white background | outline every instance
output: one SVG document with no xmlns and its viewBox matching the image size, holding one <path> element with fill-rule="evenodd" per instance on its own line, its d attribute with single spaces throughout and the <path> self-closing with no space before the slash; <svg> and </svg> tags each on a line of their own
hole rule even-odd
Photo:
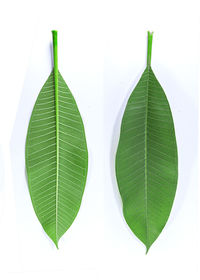
<svg viewBox="0 0 200 280">
<path fill-rule="evenodd" d="M 164 279 L 199 279 L 200 273 L 198 269 L 200 244 L 198 240 L 200 232 L 199 195 L 197 175 L 198 171 L 197 156 L 198 130 L 199 60 L 199 35 L 200 26 L 198 1 L 171 1 L 149 1 L 145 0 L 135 1 L 94 1 L 23 1 L 0 1 L 0 72 L 1 82 L 0 125 L 1 129 L 0 150 L 0 276 L 2 280 L 47 279 L 89 280 L 126 279 Z M 174 118 L 179 152 L 179 179 L 177 192 L 170 218 L 165 228 L 146 256 L 144 246 L 130 231 L 123 218 L 120 199 L 117 188 L 114 171 L 114 160 L 119 134 L 120 122 L 127 99 L 145 67 L 146 59 L 147 30 L 154 31 L 152 62 L 152 68 L 165 91 L 169 100 Z M 28 192 L 25 174 L 24 153 L 25 138 L 29 119 L 36 97 L 52 68 L 51 29 L 58 29 L 59 68 L 65 80 L 73 93 L 84 121 L 89 151 L 89 170 L 87 183 L 81 208 L 76 220 L 60 241 L 58 251 L 54 246 L 42 229 L 34 213 Z"/>
</svg>

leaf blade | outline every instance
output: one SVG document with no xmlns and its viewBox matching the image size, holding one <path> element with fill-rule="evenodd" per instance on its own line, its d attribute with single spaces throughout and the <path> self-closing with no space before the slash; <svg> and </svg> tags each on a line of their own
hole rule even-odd
<svg viewBox="0 0 200 280">
<path fill-rule="evenodd" d="M 123 117 L 121 126 L 120 137 L 116 155 L 116 175 L 119 189 L 123 204 L 123 211 L 126 222 L 134 233 L 145 245 L 148 251 L 150 247 L 160 234 L 168 219 L 172 206 L 175 195 L 178 175 L 178 165 L 177 148 L 173 120 L 168 101 L 164 92 L 153 72 L 150 65 L 150 59 L 147 59 L 147 66 L 138 83 L 132 93 L 127 103 Z"/>
<path fill-rule="evenodd" d="M 29 190 L 34 210 L 43 228 L 58 248 L 58 242 L 61 237 L 72 224 L 79 210 L 86 182 L 88 165 L 88 154 L 84 128 L 81 116 L 74 98 L 59 71 L 57 75 L 57 101 L 56 103 L 55 84 L 55 74 L 53 70 L 40 92 L 36 101 L 29 124 L 27 135 L 25 156 Z"/>
</svg>

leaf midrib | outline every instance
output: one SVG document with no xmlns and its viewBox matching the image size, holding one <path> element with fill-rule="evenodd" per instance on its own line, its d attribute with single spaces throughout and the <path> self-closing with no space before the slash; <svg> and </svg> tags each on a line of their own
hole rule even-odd
<svg viewBox="0 0 200 280">
<path fill-rule="evenodd" d="M 59 175 L 59 106 L 58 89 L 58 72 L 56 72 L 54 73 L 55 85 L 55 103 L 56 111 L 55 109 L 56 117 L 56 227 L 55 231 L 56 235 L 56 246 L 58 246 L 58 193 Z"/>
<path fill-rule="evenodd" d="M 145 178 L 145 212 L 146 230 L 146 242 L 147 252 L 149 248 L 149 234 L 148 217 L 148 186 L 147 169 L 148 171 L 147 162 L 147 139 L 148 141 L 147 132 L 148 114 L 148 108 L 149 90 L 149 81 L 150 67 L 148 67 L 147 70 L 148 75 L 147 76 L 147 87 L 146 100 L 146 104 L 145 121 L 145 142 L 144 149 L 145 157 L 145 161 L 144 166 L 145 164 L 145 170 L 144 174 Z"/>
<path fill-rule="evenodd" d="M 52 31 L 53 39 L 53 52 L 54 66 L 53 73 L 54 71 L 54 76 L 55 96 L 55 104 L 56 124 L 56 197 L 55 222 L 55 244 L 58 249 L 58 194 L 59 174 L 59 103 L 58 84 L 58 61 L 57 42 L 57 31 L 55 30 Z"/>
</svg>

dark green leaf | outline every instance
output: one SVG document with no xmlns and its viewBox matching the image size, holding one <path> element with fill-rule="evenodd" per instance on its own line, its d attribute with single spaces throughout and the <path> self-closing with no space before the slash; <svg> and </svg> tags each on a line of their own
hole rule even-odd
<svg viewBox="0 0 200 280">
<path fill-rule="evenodd" d="M 147 66 L 138 83 L 132 93 L 128 101 L 124 114 L 121 126 L 120 138 L 116 158 L 116 175 L 119 188 L 123 203 L 123 212 L 127 223 L 136 236 L 144 243 L 148 251 L 150 247 L 160 234 L 168 219 L 174 199 L 176 190 L 178 173 L 178 165 L 177 148 L 173 120 L 169 104 L 165 94 L 160 84 L 154 74 L 150 66 L 151 58 L 152 34 L 148 33 L 148 47 Z"/>
</svg>

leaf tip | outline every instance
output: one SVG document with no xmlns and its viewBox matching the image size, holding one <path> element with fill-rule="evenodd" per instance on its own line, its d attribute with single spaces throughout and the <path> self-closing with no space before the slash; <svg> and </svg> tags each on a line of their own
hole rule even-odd
<svg viewBox="0 0 200 280">
<path fill-rule="evenodd" d="M 51 239 L 56 247 L 58 249 L 59 249 L 58 244 L 59 239 L 58 241 L 57 238 L 52 237 L 54 238 L 51 237 Z"/>
<path fill-rule="evenodd" d="M 59 249 L 58 245 L 58 241 L 54 241 L 54 243 L 57 249 Z"/>
<path fill-rule="evenodd" d="M 150 248 L 150 246 L 146 246 L 146 253 L 145 254 L 147 255 Z"/>
</svg>

